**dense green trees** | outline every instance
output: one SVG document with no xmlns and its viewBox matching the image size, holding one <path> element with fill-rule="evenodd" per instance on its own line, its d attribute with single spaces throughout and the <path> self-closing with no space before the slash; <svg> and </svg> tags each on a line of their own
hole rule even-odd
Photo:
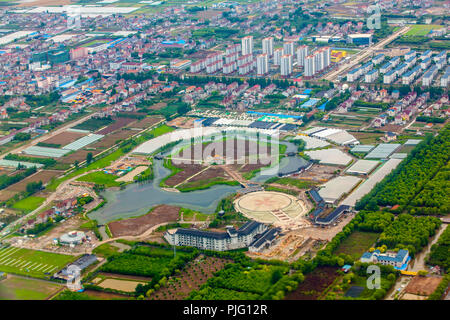
<svg viewBox="0 0 450 320">
<path fill-rule="evenodd" d="M 436 230 L 441 224 L 441 220 L 435 217 L 428 216 L 424 217 L 414 217 L 408 214 L 400 214 L 395 220 L 384 229 L 378 240 L 378 245 L 386 245 L 387 247 L 392 249 L 397 248 L 404 248 L 409 250 L 411 255 L 413 255 L 421 250 L 425 246 L 427 245 L 430 237 L 434 235 Z"/>
<path fill-rule="evenodd" d="M 447 273 L 450 268 L 450 228 L 446 227 L 445 231 L 441 235 L 437 242 L 431 248 L 431 250 L 427 259 L 427 263 L 431 265 L 437 265 L 444 269 Z"/>
<path fill-rule="evenodd" d="M 386 206 L 387 205 L 393 206 L 397 204 L 401 205 L 400 212 L 407 207 L 410 211 L 413 206 L 408 206 L 410 202 L 415 203 L 420 208 L 420 206 L 434 201 L 430 199 L 435 195 L 426 191 L 420 195 L 416 202 L 412 201 L 422 190 L 426 189 L 428 185 L 433 186 L 433 177 L 448 164 L 450 152 L 450 127 L 448 124 L 436 137 L 427 136 L 393 172 L 385 178 L 382 182 L 378 183 L 374 189 L 357 203 L 356 209 L 360 210 L 367 207 L 370 201 L 374 201 L 378 205 Z M 417 209 L 413 214 L 420 213 L 424 213 L 421 209 Z M 449 201 L 444 201 L 443 211 L 445 209 Z M 444 179 L 439 178 L 438 187 Z M 432 205 L 435 207 L 440 207 L 441 203 Z M 448 187 L 448 182 L 444 184 Z"/>
</svg>

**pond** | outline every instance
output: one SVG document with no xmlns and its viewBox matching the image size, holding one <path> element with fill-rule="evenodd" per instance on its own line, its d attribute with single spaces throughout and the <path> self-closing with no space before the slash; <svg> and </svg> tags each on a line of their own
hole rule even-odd
<svg viewBox="0 0 450 320">
<path fill-rule="evenodd" d="M 170 170 L 163 166 L 163 160 L 158 160 L 154 159 L 154 177 L 153 181 L 142 184 L 135 183 L 128 185 L 124 190 L 106 190 L 101 194 L 107 201 L 106 205 L 88 216 L 92 219 L 96 219 L 101 224 L 107 223 L 115 220 L 140 216 L 148 212 L 151 207 L 162 204 L 173 205 L 200 211 L 204 213 L 210 214 L 214 213 L 219 201 L 229 195 L 234 193 L 241 188 L 241 186 L 219 185 L 215 185 L 207 189 L 188 192 L 174 192 L 163 190 L 159 185 L 161 180 L 170 174 Z M 307 161 L 298 157 L 284 157 L 279 164 L 272 169 L 265 169 L 250 180 L 256 182 L 263 182 L 277 174 L 279 169 L 292 165 L 292 162 Z M 294 144 L 284 141 L 280 143 L 287 145 L 287 152 L 292 152 L 298 149 Z"/>
</svg>

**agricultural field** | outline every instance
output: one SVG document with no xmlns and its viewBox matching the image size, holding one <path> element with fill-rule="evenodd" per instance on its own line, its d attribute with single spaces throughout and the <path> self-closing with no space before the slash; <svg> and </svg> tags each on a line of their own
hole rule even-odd
<svg viewBox="0 0 450 320">
<path fill-rule="evenodd" d="M 137 132 L 132 130 L 128 130 L 124 128 L 125 129 L 117 130 L 112 133 L 108 134 L 100 140 L 90 146 L 90 148 L 96 149 L 99 152 L 103 150 L 111 147 L 116 144 L 119 140 L 124 140 L 137 133 Z"/>
<path fill-rule="evenodd" d="M 31 212 L 39 207 L 45 200 L 45 198 L 33 196 L 28 197 L 18 201 L 13 204 L 12 208 L 19 210 L 26 213 Z"/>
<path fill-rule="evenodd" d="M 188 264 L 183 270 L 168 279 L 165 285 L 158 290 L 152 292 L 149 296 L 150 299 L 165 300 L 182 300 L 187 298 L 192 290 L 197 290 L 216 272 L 222 269 L 228 263 L 232 261 L 215 257 L 205 256 L 190 262 Z"/>
<path fill-rule="evenodd" d="M 444 26 L 438 25 L 431 25 L 433 24 L 426 25 L 419 24 L 415 25 L 411 25 L 410 27 L 410 30 L 404 35 L 409 36 L 423 36 L 427 35 L 430 31 L 435 30 L 441 29 Z"/>
<path fill-rule="evenodd" d="M 317 267 L 313 272 L 306 274 L 303 282 L 299 284 L 296 290 L 291 292 L 286 295 L 286 300 L 317 300 L 321 297 L 323 293 L 334 281 L 338 276 L 337 269 L 334 267 Z"/>
<path fill-rule="evenodd" d="M 190 260 L 192 253 L 178 250 L 174 259 L 174 254 L 172 249 L 162 247 L 146 246 L 139 246 L 118 255 L 110 256 L 107 263 L 104 264 L 100 269 L 101 272 L 123 275 L 130 275 L 148 277 L 156 277 L 160 275 L 162 271 L 166 269 L 172 271 L 184 265 L 186 259 Z"/>
<path fill-rule="evenodd" d="M 364 252 L 368 250 L 375 243 L 379 236 L 379 233 L 358 231 L 354 231 L 351 235 L 344 240 L 342 242 L 334 253 L 337 255 L 343 253 L 351 256 L 354 260 L 358 260 Z"/>
<path fill-rule="evenodd" d="M 31 182 L 37 182 L 42 181 L 43 184 L 45 184 L 51 180 L 54 177 L 61 174 L 61 171 L 55 170 L 42 170 L 12 185 L 4 190 L 18 192 L 26 191 L 26 186 Z"/>
<path fill-rule="evenodd" d="M 352 131 L 348 132 L 350 133 L 363 144 L 371 144 L 380 143 L 379 138 L 383 137 L 384 135 L 383 133 L 371 132 L 366 131 L 364 132 Z"/>
<path fill-rule="evenodd" d="M 164 119 L 162 118 L 157 116 L 153 116 L 151 117 L 147 117 L 136 122 L 130 124 L 126 127 L 132 128 L 145 129 L 154 125 Z"/>
<path fill-rule="evenodd" d="M 109 125 L 113 123 L 114 121 L 113 119 L 109 118 L 91 118 L 73 127 L 73 129 L 86 130 L 91 131 L 95 131 L 101 128 Z"/>
<path fill-rule="evenodd" d="M 14 247 L 0 248 L 0 271 L 21 275 L 24 275 L 37 278 L 49 278 L 55 272 L 61 269 L 66 265 L 76 259 L 76 256 L 65 255 L 45 252 Z"/>
<path fill-rule="evenodd" d="M 206 300 L 217 299 L 217 296 L 223 296 L 219 299 L 230 300 L 240 299 L 253 300 L 261 297 L 288 271 L 286 267 L 267 265 L 254 263 L 252 266 L 245 267 L 236 263 L 216 273 L 214 277 L 208 280 L 205 285 L 201 286 L 200 289 L 194 291 L 189 295 L 189 299 L 198 300 Z"/>
<path fill-rule="evenodd" d="M 43 141 L 42 142 L 46 144 L 53 144 L 57 145 L 64 146 L 86 135 L 86 133 L 66 131 L 53 136 Z"/>
<path fill-rule="evenodd" d="M 106 135 L 131 124 L 137 120 L 135 118 L 117 117 L 116 117 L 112 119 L 114 122 L 106 127 L 95 133 L 97 134 Z"/>
<path fill-rule="evenodd" d="M 7 279 L 0 281 L 0 300 L 45 300 L 50 296 L 56 293 L 62 286 L 61 284 L 53 283 L 46 281 L 38 279 L 24 278 L 17 276 L 12 275 L 8 275 Z"/>
</svg>

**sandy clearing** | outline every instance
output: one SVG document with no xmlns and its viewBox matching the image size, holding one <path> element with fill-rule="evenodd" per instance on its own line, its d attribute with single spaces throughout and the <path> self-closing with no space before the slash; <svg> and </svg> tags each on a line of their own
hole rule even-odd
<svg viewBox="0 0 450 320">
<path fill-rule="evenodd" d="M 117 179 L 116 180 L 116 181 L 121 182 L 132 182 L 134 177 L 147 169 L 147 167 L 145 166 L 139 166 L 135 168 L 134 169 L 123 176 Z"/>
</svg>

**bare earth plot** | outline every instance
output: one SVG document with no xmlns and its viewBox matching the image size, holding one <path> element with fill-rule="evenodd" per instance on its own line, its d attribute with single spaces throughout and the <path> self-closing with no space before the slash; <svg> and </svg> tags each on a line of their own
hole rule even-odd
<svg viewBox="0 0 450 320">
<path fill-rule="evenodd" d="M 147 283 L 145 282 L 140 282 L 128 280 L 114 279 L 106 279 L 97 285 L 103 288 L 107 288 L 127 292 L 134 292 L 138 284 L 142 284 L 143 285 Z"/>
<path fill-rule="evenodd" d="M 136 236 L 141 234 L 153 227 L 160 224 L 170 222 L 174 222 L 178 220 L 179 216 L 179 207 L 166 205 L 160 205 L 155 208 L 145 215 L 140 217 L 123 220 L 115 221 L 108 224 L 108 226 L 114 237 L 127 236 Z"/>
<path fill-rule="evenodd" d="M 86 133 L 76 132 L 63 132 L 58 134 L 57 134 L 41 142 L 44 142 L 42 143 L 55 144 L 59 144 L 62 146 L 66 145 L 84 136 L 86 136 Z"/>
<path fill-rule="evenodd" d="M 134 169 L 123 176 L 115 180 L 118 182 L 131 182 L 135 176 L 146 170 L 148 168 L 145 166 L 139 166 L 135 168 Z"/>
<path fill-rule="evenodd" d="M 63 172 L 56 170 L 43 170 L 39 172 L 38 172 L 7 188 L 8 189 L 5 190 L 18 192 L 25 191 L 28 183 L 42 181 L 43 185 L 49 181 L 54 177 L 61 174 Z"/>
<path fill-rule="evenodd" d="M 415 276 L 409 283 L 406 288 L 404 292 L 411 294 L 424 296 L 428 296 L 433 293 L 440 283 L 442 279 L 442 277 L 429 277 Z"/>
</svg>

